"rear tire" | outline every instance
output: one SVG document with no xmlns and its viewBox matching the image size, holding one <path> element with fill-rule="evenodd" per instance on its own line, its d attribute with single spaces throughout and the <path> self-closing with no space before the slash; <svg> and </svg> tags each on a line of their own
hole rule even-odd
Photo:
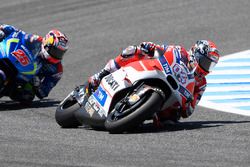
<svg viewBox="0 0 250 167">
<path fill-rule="evenodd" d="M 114 115 L 120 111 L 113 109 L 109 115 L 108 115 L 106 120 L 105 123 L 105 128 L 111 133 L 121 133 L 125 131 L 131 130 L 131 129 L 136 127 L 145 120 L 152 116 L 155 112 L 159 111 L 164 99 L 162 97 L 159 93 L 152 91 L 154 92 L 145 95 L 146 97 L 141 99 L 136 105 L 138 105 L 134 110 L 134 111 L 129 112 L 129 114 L 124 117 L 120 118 L 118 118 Z M 132 109 L 133 111 L 133 107 L 131 107 Z"/>
<path fill-rule="evenodd" d="M 82 125 L 77 119 L 75 115 L 75 110 L 76 112 L 79 108 L 80 110 L 80 106 L 75 99 L 74 99 L 70 96 L 64 103 L 59 105 L 57 108 L 55 115 L 56 122 L 63 128 L 77 128 L 77 127 Z"/>
</svg>

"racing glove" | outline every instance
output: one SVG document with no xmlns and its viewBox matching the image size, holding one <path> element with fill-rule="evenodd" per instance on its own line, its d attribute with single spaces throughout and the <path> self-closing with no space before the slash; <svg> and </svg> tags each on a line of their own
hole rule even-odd
<svg viewBox="0 0 250 167">
<path fill-rule="evenodd" d="M 103 78 L 111 73 L 105 69 L 103 69 L 98 73 L 94 74 L 93 76 L 89 77 L 88 81 L 93 88 L 97 87 L 100 83 L 102 79 Z"/>
<path fill-rule="evenodd" d="M 146 54 L 151 57 L 155 56 L 154 55 L 154 51 L 156 46 L 157 45 L 151 42 L 142 42 L 140 45 L 141 50 Z"/>
</svg>

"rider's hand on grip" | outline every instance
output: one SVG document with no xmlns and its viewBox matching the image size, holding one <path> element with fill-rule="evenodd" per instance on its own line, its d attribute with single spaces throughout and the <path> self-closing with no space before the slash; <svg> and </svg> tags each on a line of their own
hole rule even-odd
<svg viewBox="0 0 250 167">
<path fill-rule="evenodd" d="M 155 44 L 151 42 L 142 42 L 140 45 L 141 51 L 148 55 L 148 56 L 153 57 L 154 54 Z"/>
</svg>

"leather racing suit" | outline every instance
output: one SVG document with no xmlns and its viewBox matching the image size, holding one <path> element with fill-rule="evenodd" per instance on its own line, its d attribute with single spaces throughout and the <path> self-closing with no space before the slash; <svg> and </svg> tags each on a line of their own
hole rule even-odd
<svg viewBox="0 0 250 167">
<path fill-rule="evenodd" d="M 89 78 L 89 84 L 95 87 L 98 86 L 102 78 L 107 75 L 132 62 L 153 57 L 155 48 L 159 48 L 163 50 L 167 50 L 168 47 L 172 47 L 176 49 L 180 52 L 181 57 L 181 61 L 184 62 L 187 67 L 189 67 L 189 59 L 188 57 L 189 55 L 185 48 L 181 46 L 175 45 L 168 45 L 170 46 L 162 45 L 157 45 L 151 42 L 144 42 L 137 46 L 130 46 L 123 50 L 121 54 L 120 54 L 114 59 L 109 60 L 105 67 L 99 73 L 95 74 Z M 158 113 L 154 118 L 154 123 L 157 127 L 162 126 L 161 123 L 167 120 L 170 120 L 175 122 L 179 120 L 181 118 L 179 117 L 185 118 L 189 117 L 193 112 L 196 106 L 200 100 L 205 90 L 207 84 L 206 79 L 206 78 L 201 76 L 195 75 L 195 85 L 193 94 L 193 98 L 188 100 L 188 101 L 184 106 L 183 105 L 179 111 L 166 111 L 168 110 Z"/>
</svg>

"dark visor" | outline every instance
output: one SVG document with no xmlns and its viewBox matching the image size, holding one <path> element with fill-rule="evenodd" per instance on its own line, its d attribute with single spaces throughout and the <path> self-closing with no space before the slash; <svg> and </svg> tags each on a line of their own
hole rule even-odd
<svg viewBox="0 0 250 167">
<path fill-rule="evenodd" d="M 214 67 L 214 66 L 218 63 L 214 61 L 206 56 L 203 55 L 198 52 L 196 52 L 195 55 L 196 60 L 197 60 L 200 67 L 207 72 L 211 72 Z"/>
<path fill-rule="evenodd" d="M 65 50 L 61 50 L 53 46 L 49 48 L 48 52 L 50 55 L 52 57 L 56 59 L 62 60 L 63 56 L 65 52 Z"/>
</svg>

